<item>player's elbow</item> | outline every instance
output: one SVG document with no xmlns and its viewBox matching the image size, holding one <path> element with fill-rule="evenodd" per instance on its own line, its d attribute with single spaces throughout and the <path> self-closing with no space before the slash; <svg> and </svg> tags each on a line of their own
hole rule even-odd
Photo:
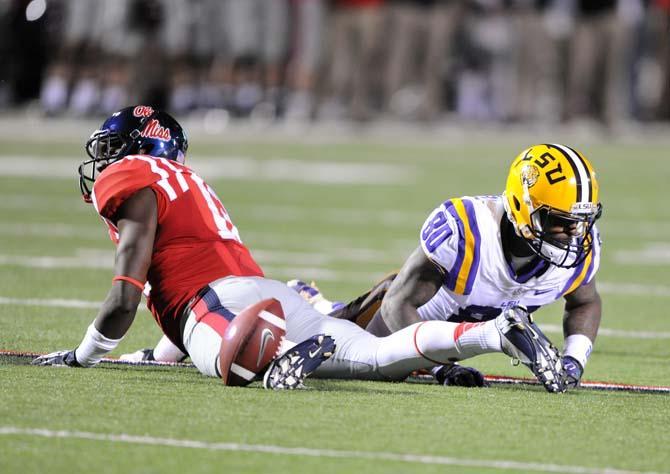
<svg viewBox="0 0 670 474">
<path fill-rule="evenodd" d="M 141 300 L 141 293 L 133 287 L 125 287 L 125 285 L 115 285 L 109 294 L 105 303 L 107 311 L 125 319 L 129 317 L 133 317 Z"/>
<path fill-rule="evenodd" d="M 389 329 L 393 332 L 397 331 L 418 321 L 418 315 L 415 308 L 412 308 L 407 302 L 400 298 L 392 297 L 389 298 L 387 294 L 382 303 L 381 314 L 383 319 Z"/>
</svg>

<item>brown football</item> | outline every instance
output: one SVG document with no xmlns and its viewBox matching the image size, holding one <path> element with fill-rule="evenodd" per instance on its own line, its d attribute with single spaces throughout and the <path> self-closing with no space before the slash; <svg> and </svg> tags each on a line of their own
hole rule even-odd
<svg viewBox="0 0 670 474">
<path fill-rule="evenodd" d="M 252 382 L 258 375 L 262 376 L 264 370 L 277 354 L 286 331 L 286 327 L 283 310 L 278 300 L 270 298 L 251 305 L 239 313 L 232 321 L 225 331 L 221 347 L 219 360 L 221 377 L 224 384 L 231 386 L 245 386 Z"/>
</svg>

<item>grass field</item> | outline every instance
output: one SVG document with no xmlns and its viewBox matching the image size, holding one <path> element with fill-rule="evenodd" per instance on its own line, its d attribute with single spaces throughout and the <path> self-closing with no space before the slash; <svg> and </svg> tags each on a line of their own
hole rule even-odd
<svg viewBox="0 0 670 474">
<path fill-rule="evenodd" d="M 89 370 L 32 367 L 23 358 L 0 357 L 0 473 L 143 472 L 367 472 L 670 472 L 670 397 L 663 395 L 576 390 L 556 397 L 530 386 L 495 386 L 488 389 L 445 388 L 426 384 L 312 380 L 308 391 L 270 394 L 259 387 L 227 388 L 189 368 L 146 368 L 105 365 Z M 245 241 L 270 277 L 315 279 L 328 297 L 345 300 L 360 293 L 385 273 L 399 267 L 418 242 L 418 229 L 429 212 L 447 197 L 500 193 L 509 161 L 530 142 L 526 140 L 480 140 L 468 145 L 373 140 L 302 144 L 288 140 L 192 137 L 190 163 L 217 191 Z M 80 136 L 57 140 L 27 139 L 0 134 L 0 350 L 40 352 L 76 347 L 109 287 L 114 249 L 93 209 L 82 203 L 75 178 L 77 165 L 83 158 L 81 142 L 90 129 L 82 129 Z M 670 208 L 665 198 L 670 169 L 668 145 L 572 143 L 590 157 L 599 173 L 605 212 L 600 225 L 605 245 L 598 280 L 604 303 L 602 329 L 584 379 L 635 384 L 670 385 Z M 160 335 L 148 312 L 141 311 L 126 338 L 112 355 L 151 346 Z M 528 376 L 524 367 L 512 367 L 502 354 L 474 358 L 472 365 L 489 374 Z M 540 310 L 536 317 L 553 340 L 560 342 L 561 303 Z"/>
</svg>

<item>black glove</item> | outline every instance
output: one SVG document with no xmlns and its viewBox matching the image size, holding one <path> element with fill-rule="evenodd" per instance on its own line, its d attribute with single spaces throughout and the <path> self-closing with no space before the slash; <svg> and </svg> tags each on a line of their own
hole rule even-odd
<svg viewBox="0 0 670 474">
<path fill-rule="evenodd" d="M 61 351 L 55 352 L 35 358 L 31 363 L 32 365 L 47 366 L 58 366 L 81 367 L 76 358 L 74 350 L 65 350 Z"/>
<path fill-rule="evenodd" d="M 562 359 L 562 363 L 566 377 L 566 384 L 567 388 L 575 388 L 579 386 L 580 382 L 583 372 L 583 368 L 581 364 L 574 358 L 570 356 L 564 356 Z"/>
<path fill-rule="evenodd" d="M 465 367 L 455 363 L 441 366 L 433 370 L 433 374 L 440 385 L 451 386 L 474 387 L 488 387 L 489 385 L 484 378 L 484 375 L 476 369 L 469 367 Z"/>
</svg>

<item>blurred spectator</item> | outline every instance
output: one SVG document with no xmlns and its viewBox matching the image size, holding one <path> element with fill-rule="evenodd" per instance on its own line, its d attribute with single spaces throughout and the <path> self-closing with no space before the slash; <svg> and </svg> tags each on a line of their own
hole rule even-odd
<svg viewBox="0 0 670 474">
<path fill-rule="evenodd" d="M 326 6 L 324 0 L 291 0 L 291 52 L 287 74 L 288 96 L 286 106 L 285 117 L 290 120 L 307 120 L 314 117 L 316 101 L 315 94 L 317 74 L 322 65 L 323 49 L 323 32 L 325 25 Z"/>
<path fill-rule="evenodd" d="M 657 108 L 657 117 L 664 120 L 670 120 L 670 0 L 655 0 L 651 15 L 658 19 L 659 29 L 655 30 L 658 34 L 658 40 L 659 48 L 658 55 L 660 67 L 661 87 L 661 93 Z"/>
<path fill-rule="evenodd" d="M 463 0 L 389 0 L 390 19 L 389 31 L 393 31 L 386 42 L 388 59 L 384 84 L 384 108 L 398 116 L 415 117 L 425 120 L 433 120 L 444 108 L 443 85 L 444 74 L 451 51 L 454 34 L 463 17 L 464 4 Z M 412 92 L 411 88 L 401 89 L 416 80 L 420 88 L 414 101 L 411 96 Z"/>
<path fill-rule="evenodd" d="M 322 115 L 337 118 L 345 116 L 358 120 L 368 120 L 372 115 L 370 99 L 376 63 L 378 56 L 384 17 L 383 0 L 333 0 L 333 8 L 330 21 L 331 30 L 329 43 L 331 60 L 328 89 L 329 97 L 321 110 Z"/>
<path fill-rule="evenodd" d="M 506 120 L 511 116 L 513 93 L 513 73 L 514 67 L 512 51 L 513 34 L 504 0 L 476 0 L 471 2 L 471 7 L 467 17 L 463 36 L 460 40 L 463 46 L 461 71 L 458 80 L 456 94 L 456 110 L 461 118 L 468 120 L 486 121 L 491 120 Z"/>
<path fill-rule="evenodd" d="M 516 67 L 513 71 L 513 88 L 509 118 L 518 121 L 529 121 L 558 122 L 562 119 L 561 82 L 561 59 L 560 55 L 561 45 L 569 36 L 572 25 L 572 13 L 569 0 L 510 0 L 511 8 L 512 41 L 513 63 Z"/>
<path fill-rule="evenodd" d="M 578 0 L 577 5 L 575 30 L 571 42 L 568 68 L 567 105 L 566 115 L 568 119 L 583 118 L 599 118 L 611 126 L 618 121 L 629 119 L 630 113 L 632 57 L 635 28 L 642 18 L 643 6 L 641 0 Z"/>
<path fill-rule="evenodd" d="M 283 64 L 287 56 L 288 33 L 288 0 L 227 0 L 223 27 L 228 36 L 232 62 L 233 95 L 229 106 L 236 115 L 248 116 L 256 106 L 262 115 L 274 116 L 280 100 L 283 75 Z"/>
<path fill-rule="evenodd" d="M 670 119 L 670 0 L 189 0 L 0 0 L 0 109 L 38 101 L 46 115 L 66 113 L 77 116 L 104 115 L 129 103 L 142 102 L 164 107 L 180 115 L 203 109 L 227 109 L 233 116 L 295 119 L 332 118 L 371 119 L 378 110 L 407 119 L 433 120 L 452 108 L 460 119 L 482 121 L 554 122 L 561 117 L 567 120 L 598 119 L 611 126 L 631 119 Z"/>
</svg>

